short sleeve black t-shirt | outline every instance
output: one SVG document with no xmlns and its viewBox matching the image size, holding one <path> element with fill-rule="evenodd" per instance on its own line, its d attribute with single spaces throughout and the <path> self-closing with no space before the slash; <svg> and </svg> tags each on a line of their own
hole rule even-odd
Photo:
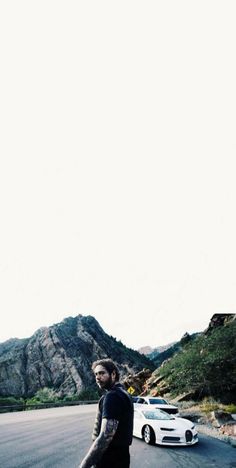
<svg viewBox="0 0 236 468">
<path fill-rule="evenodd" d="M 111 390 L 106 393 L 102 401 L 102 407 L 100 410 L 102 414 L 102 418 L 111 419 L 115 419 L 119 421 L 119 424 L 115 435 L 111 443 L 111 446 L 118 447 L 131 445 L 132 441 L 133 423 L 133 404 L 131 399 L 129 395 L 123 388 L 121 384 L 116 384 Z"/>
</svg>

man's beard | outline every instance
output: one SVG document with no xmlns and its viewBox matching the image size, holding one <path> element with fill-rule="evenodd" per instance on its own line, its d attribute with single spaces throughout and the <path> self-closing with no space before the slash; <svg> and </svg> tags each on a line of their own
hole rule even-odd
<svg viewBox="0 0 236 468">
<path fill-rule="evenodd" d="M 112 378 L 113 377 L 109 376 L 109 379 L 101 385 L 102 384 L 98 384 L 100 389 L 103 390 L 110 390 L 113 386 Z"/>
</svg>

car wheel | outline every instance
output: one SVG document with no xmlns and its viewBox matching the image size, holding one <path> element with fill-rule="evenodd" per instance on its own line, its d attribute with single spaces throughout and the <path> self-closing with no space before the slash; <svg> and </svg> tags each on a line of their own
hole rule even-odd
<svg viewBox="0 0 236 468">
<path fill-rule="evenodd" d="M 146 443 L 152 445 L 155 443 L 155 435 L 153 430 L 149 425 L 145 425 L 143 429 L 143 438 Z"/>
</svg>

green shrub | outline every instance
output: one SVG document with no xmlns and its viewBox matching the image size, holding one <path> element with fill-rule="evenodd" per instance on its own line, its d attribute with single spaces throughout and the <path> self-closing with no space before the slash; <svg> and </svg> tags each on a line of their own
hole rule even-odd
<svg viewBox="0 0 236 468">
<path fill-rule="evenodd" d="M 10 396 L 8 397 L 0 397 L 0 407 L 3 406 L 8 406 L 23 405 L 24 403 L 24 399 L 22 398 L 17 398 Z"/>
<path fill-rule="evenodd" d="M 201 399 L 205 396 L 212 396 L 215 398 L 220 399 L 225 403 L 235 403 L 236 375 L 235 357 L 236 355 L 236 322 L 223 327 L 219 327 L 214 330 L 208 335 L 204 335 L 198 336 L 184 347 L 184 348 L 171 358 L 171 360 L 159 368 L 159 373 L 165 380 L 170 391 L 174 395 L 191 392 L 195 394 L 196 399 Z"/>
<path fill-rule="evenodd" d="M 58 398 L 53 389 L 52 389 L 45 387 L 43 389 L 39 389 L 33 397 L 29 399 L 27 399 L 26 403 L 27 405 L 30 404 L 45 403 L 52 402 L 58 402 Z"/>
<path fill-rule="evenodd" d="M 231 404 L 227 405 L 223 405 L 224 410 L 229 413 L 232 414 L 236 414 L 236 405 L 234 404 Z"/>
<path fill-rule="evenodd" d="M 84 400 L 82 401 L 91 400 L 95 400 L 99 399 L 99 395 L 97 390 L 92 388 L 84 388 L 78 395 L 78 400 Z"/>
<path fill-rule="evenodd" d="M 209 413 L 213 411 L 216 411 L 222 408 L 221 407 L 219 404 L 215 403 L 216 404 L 210 403 L 204 403 L 206 404 L 201 404 L 200 407 L 201 411 L 206 412 L 204 413 Z"/>
</svg>

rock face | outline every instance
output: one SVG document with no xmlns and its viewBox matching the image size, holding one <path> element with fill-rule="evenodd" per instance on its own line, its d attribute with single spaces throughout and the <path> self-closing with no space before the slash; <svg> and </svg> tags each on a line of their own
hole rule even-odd
<svg viewBox="0 0 236 468">
<path fill-rule="evenodd" d="M 123 383 L 124 383 L 125 388 L 127 389 L 131 386 L 134 390 L 136 395 L 141 395 L 144 390 L 145 384 L 147 380 L 151 375 L 151 371 L 148 369 L 144 369 L 142 370 L 136 374 L 130 374 L 125 378 Z"/>
<path fill-rule="evenodd" d="M 219 428 L 225 425 L 226 424 L 235 424 L 235 422 L 230 414 L 220 410 L 216 411 L 212 411 L 210 415 L 210 421 L 214 427 Z"/>
<path fill-rule="evenodd" d="M 224 326 L 228 323 L 233 322 L 236 318 L 236 314 L 218 313 L 219 314 L 214 314 L 211 319 L 209 325 L 205 331 L 204 330 L 204 334 L 209 335 L 213 329 Z"/>
<path fill-rule="evenodd" d="M 153 370 L 153 365 L 149 359 L 135 351 L 128 348 L 111 336 L 107 335 L 94 317 L 80 315 L 74 318 L 70 317 L 62 322 L 47 328 L 40 328 L 30 339 L 12 339 L 0 344 L 0 396 L 30 397 L 40 389 L 46 387 L 52 388 L 59 396 L 72 395 L 78 393 L 85 388 L 94 385 L 94 379 L 91 369 L 91 363 L 98 359 L 110 357 L 117 363 L 121 372 L 121 377 L 130 373 L 134 373 L 145 367 Z"/>
<path fill-rule="evenodd" d="M 229 422 L 231 423 L 224 424 L 221 426 L 220 431 L 222 434 L 234 437 L 235 439 L 236 437 L 236 423 L 234 422 Z M 236 442 L 236 439 L 235 440 Z"/>
</svg>

